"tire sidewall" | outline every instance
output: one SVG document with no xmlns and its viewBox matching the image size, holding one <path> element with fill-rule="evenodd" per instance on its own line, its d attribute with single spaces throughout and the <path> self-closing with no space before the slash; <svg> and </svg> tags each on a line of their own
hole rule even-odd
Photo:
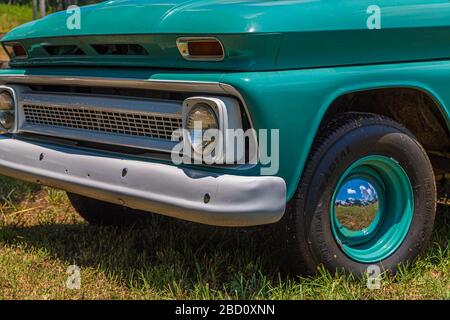
<svg viewBox="0 0 450 320">
<path fill-rule="evenodd" d="M 413 259 L 422 251 L 429 239 L 434 219 L 435 205 L 435 186 L 432 168 L 424 150 L 407 130 L 381 124 L 371 124 L 354 128 L 335 140 L 325 152 L 317 155 L 320 159 L 311 178 L 305 205 L 306 242 L 317 265 L 322 263 L 329 270 L 342 270 L 359 275 L 365 273 L 369 265 L 378 265 L 380 269 L 393 272 L 401 262 Z M 339 246 L 331 230 L 331 216 L 330 212 L 331 202 L 335 189 L 341 176 L 351 164 L 360 159 L 371 155 L 380 155 L 394 159 L 405 171 L 411 183 L 414 195 L 414 210 L 411 225 L 406 237 L 398 249 L 389 257 L 377 263 L 366 264 L 355 261 L 348 257 Z"/>
</svg>

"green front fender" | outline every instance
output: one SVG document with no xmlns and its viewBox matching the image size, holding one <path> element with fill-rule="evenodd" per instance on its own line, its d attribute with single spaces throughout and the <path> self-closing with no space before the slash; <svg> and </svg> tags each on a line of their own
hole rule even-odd
<svg viewBox="0 0 450 320">
<path fill-rule="evenodd" d="M 236 87 L 243 95 L 249 107 L 253 122 L 257 128 L 280 129 L 280 169 L 278 175 L 286 179 L 289 200 L 295 192 L 314 139 L 324 115 L 337 98 L 348 93 L 379 88 L 413 88 L 424 92 L 431 96 L 436 103 L 447 124 L 450 129 L 450 92 L 448 88 L 450 81 L 450 62 L 439 62 L 415 63 L 332 68 L 243 74 L 224 74 L 222 81 Z"/>
<path fill-rule="evenodd" d="M 256 129 L 279 129 L 280 139 L 279 170 L 277 174 L 285 180 L 287 185 L 287 200 L 292 197 L 296 189 L 317 131 L 324 115 L 334 100 L 346 93 L 369 89 L 398 87 L 415 88 L 429 93 L 437 103 L 450 128 L 450 91 L 448 87 L 450 80 L 450 62 L 446 61 L 431 62 L 328 68 L 283 71 L 234 73 L 212 72 L 195 72 L 167 71 L 143 69 L 103 69 L 77 68 L 45 69 L 41 68 L 21 70 L 0 70 L 0 74 L 47 75 L 64 75 L 88 77 L 105 77 L 160 80 L 209 81 L 231 84 L 240 92 L 246 102 L 253 123 Z M 260 173 L 257 167 L 250 170 L 231 170 L 233 174 L 256 175 Z M 215 169 L 230 172 L 229 169 Z"/>
</svg>

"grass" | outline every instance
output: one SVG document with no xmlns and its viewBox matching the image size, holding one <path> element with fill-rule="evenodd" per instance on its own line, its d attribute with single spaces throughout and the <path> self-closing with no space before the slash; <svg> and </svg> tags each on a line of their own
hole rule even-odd
<svg viewBox="0 0 450 320">
<path fill-rule="evenodd" d="M 167 219 L 152 217 L 147 227 L 103 228 L 89 226 L 79 218 L 70 205 L 64 192 L 17 181 L 7 178 L 0 178 L 0 294 L 0 299 L 450 299 L 450 207 L 440 207 L 432 243 L 425 255 L 410 266 L 403 266 L 400 273 L 395 276 L 383 276 L 381 290 L 368 290 L 364 280 L 356 280 L 348 276 L 330 274 L 322 270 L 313 278 L 285 276 L 278 271 L 277 260 L 268 241 L 253 229 L 229 229 L 204 226 Z M 67 269 L 73 263 L 81 268 L 81 290 L 66 289 Z"/>
<path fill-rule="evenodd" d="M 17 26 L 32 20 L 32 8 L 28 6 L 12 5 L 4 4 L 0 4 L 0 33 L 5 33 Z"/>
<path fill-rule="evenodd" d="M 0 38 L 6 33 L 15 27 L 24 23 L 28 22 L 32 20 L 32 8 L 29 6 L 12 5 L 4 4 L 0 4 Z M 0 61 L 7 61 L 8 57 L 0 45 Z"/>
<path fill-rule="evenodd" d="M 335 208 L 336 216 L 339 222 L 343 226 L 352 231 L 359 231 L 363 229 L 368 228 L 374 220 L 378 211 L 378 202 L 365 206 L 361 206 L 357 205 L 351 206 L 336 206 Z"/>
</svg>

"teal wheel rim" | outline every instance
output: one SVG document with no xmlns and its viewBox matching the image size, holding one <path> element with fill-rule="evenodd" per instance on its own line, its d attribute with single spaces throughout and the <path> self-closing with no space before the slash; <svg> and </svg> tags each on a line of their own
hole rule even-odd
<svg viewBox="0 0 450 320">
<path fill-rule="evenodd" d="M 376 263 L 389 257 L 399 248 L 405 239 L 410 228 L 414 211 L 414 198 L 412 186 L 406 173 L 396 160 L 385 156 L 376 155 L 365 157 L 353 163 L 340 178 L 334 191 L 330 208 L 332 233 L 341 250 L 350 258 L 360 263 Z"/>
</svg>

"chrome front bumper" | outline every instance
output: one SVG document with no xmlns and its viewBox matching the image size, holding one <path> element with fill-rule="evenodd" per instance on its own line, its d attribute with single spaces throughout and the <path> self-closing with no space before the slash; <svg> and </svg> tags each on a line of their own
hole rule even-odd
<svg viewBox="0 0 450 320">
<path fill-rule="evenodd" d="M 86 196 L 138 209 L 182 219 L 206 224 L 222 226 L 252 226 L 272 223 L 278 221 L 284 214 L 286 199 L 286 186 L 283 178 L 267 176 L 237 176 L 176 167 L 171 165 L 111 157 L 83 150 L 51 145 L 33 143 L 4 136 L 0 138 L 0 174 L 32 182 L 36 182 Z M 209 202 L 203 201 L 208 193 Z"/>
</svg>

